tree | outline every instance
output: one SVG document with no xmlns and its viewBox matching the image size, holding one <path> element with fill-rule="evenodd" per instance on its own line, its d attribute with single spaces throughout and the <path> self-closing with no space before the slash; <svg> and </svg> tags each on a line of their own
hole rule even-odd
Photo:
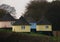
<svg viewBox="0 0 60 42">
<path fill-rule="evenodd" d="M 60 24 L 59 26 L 60 22 L 60 1 L 53 1 L 50 5 L 50 6 L 45 16 L 52 24 L 53 26 L 53 30 L 60 30 Z"/>
<path fill-rule="evenodd" d="M 0 18 L 1 18 L 6 14 L 8 13 L 6 10 L 0 9 Z"/>
<path fill-rule="evenodd" d="M 29 4 L 28 4 L 27 8 L 26 6 L 27 10 L 24 16 L 26 17 L 26 16 L 30 17 L 29 16 L 33 18 L 33 19 L 37 21 L 47 12 L 48 6 L 49 3 L 47 2 L 43 2 L 33 1 Z"/>
<path fill-rule="evenodd" d="M 10 6 L 11 5 L 3 4 L 1 6 L 0 4 L 0 9 L 4 9 L 5 10 L 11 14 L 15 14 L 16 12 L 15 8 Z"/>
<path fill-rule="evenodd" d="M 15 18 L 16 18 L 16 12 L 15 8 L 10 6 L 11 5 L 3 4 L 1 6 L 0 4 L 0 9 L 2 9 L 8 12 L 9 12 L 9 14 Z"/>
</svg>

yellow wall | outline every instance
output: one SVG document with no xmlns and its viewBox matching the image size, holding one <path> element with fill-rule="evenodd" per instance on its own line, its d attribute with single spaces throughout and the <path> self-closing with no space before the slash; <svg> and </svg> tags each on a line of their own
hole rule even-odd
<svg viewBox="0 0 60 42">
<path fill-rule="evenodd" d="M 15 32 L 30 32 L 30 25 L 25 25 L 25 29 L 21 29 L 21 25 L 17 26 L 12 26 L 12 31 Z"/>
<path fill-rule="evenodd" d="M 50 25 L 37 25 L 36 27 L 36 31 L 52 31 L 52 26 Z M 46 26 L 49 26 L 49 28 L 46 28 Z"/>
</svg>

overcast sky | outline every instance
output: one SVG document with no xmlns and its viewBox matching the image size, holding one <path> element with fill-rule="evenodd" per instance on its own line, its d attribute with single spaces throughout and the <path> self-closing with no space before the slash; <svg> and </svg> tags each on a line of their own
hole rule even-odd
<svg viewBox="0 0 60 42">
<path fill-rule="evenodd" d="M 25 7 L 27 6 L 27 2 L 28 3 L 32 0 L 0 0 L 0 5 L 3 4 L 7 4 L 13 7 L 15 7 L 16 11 L 17 16 L 16 14 L 17 18 L 19 18 L 22 14 L 23 13 L 27 10 L 25 10 L 26 8 Z M 49 2 L 53 0 L 48 0 Z"/>
</svg>

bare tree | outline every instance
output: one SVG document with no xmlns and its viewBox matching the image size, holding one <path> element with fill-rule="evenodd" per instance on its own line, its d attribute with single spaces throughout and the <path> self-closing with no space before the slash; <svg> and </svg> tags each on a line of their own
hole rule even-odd
<svg viewBox="0 0 60 42">
<path fill-rule="evenodd" d="M 0 5 L 0 9 L 3 9 L 9 12 L 10 13 L 15 14 L 16 12 L 15 8 L 5 4 L 1 4 L 3 5 Z"/>
<path fill-rule="evenodd" d="M 1 6 L 0 4 L 0 9 L 6 10 L 6 11 L 10 13 L 10 15 L 12 15 L 15 19 L 16 15 L 15 17 L 16 14 L 16 11 L 14 7 L 10 7 L 12 6 L 6 4 L 2 4 Z"/>
</svg>

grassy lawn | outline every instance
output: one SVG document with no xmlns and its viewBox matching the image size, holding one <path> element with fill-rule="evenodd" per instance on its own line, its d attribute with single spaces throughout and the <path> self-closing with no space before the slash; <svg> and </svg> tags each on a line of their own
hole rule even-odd
<svg viewBox="0 0 60 42">
<path fill-rule="evenodd" d="M 0 27 L 0 32 L 12 32 L 12 30 L 10 29 L 1 29 Z"/>
<path fill-rule="evenodd" d="M 50 37 L 50 39 L 60 41 L 60 37 L 52 37 L 54 36 Z"/>
<path fill-rule="evenodd" d="M 23 33 L 17 32 L 19 33 L 15 32 L 12 32 L 9 28 L 8 30 L 4 29 L 0 29 L 0 32 L 9 32 L 7 33 L 11 32 L 11 34 L 15 33 L 17 35 L 22 35 L 20 34 L 25 35 L 35 37 L 47 37 L 51 40 L 60 42 L 60 37 L 48 36 L 43 34 L 35 33 L 35 32 Z"/>
<path fill-rule="evenodd" d="M 19 34 L 23 34 L 31 36 L 47 36 L 45 35 L 32 32 L 29 33 L 21 33 Z"/>
<path fill-rule="evenodd" d="M 20 34 L 32 36 L 38 37 L 36 36 L 41 37 L 50 37 L 48 38 L 54 41 L 56 40 L 60 41 L 60 37 L 49 36 L 45 35 L 32 32 L 28 33 L 17 33 Z"/>
</svg>

